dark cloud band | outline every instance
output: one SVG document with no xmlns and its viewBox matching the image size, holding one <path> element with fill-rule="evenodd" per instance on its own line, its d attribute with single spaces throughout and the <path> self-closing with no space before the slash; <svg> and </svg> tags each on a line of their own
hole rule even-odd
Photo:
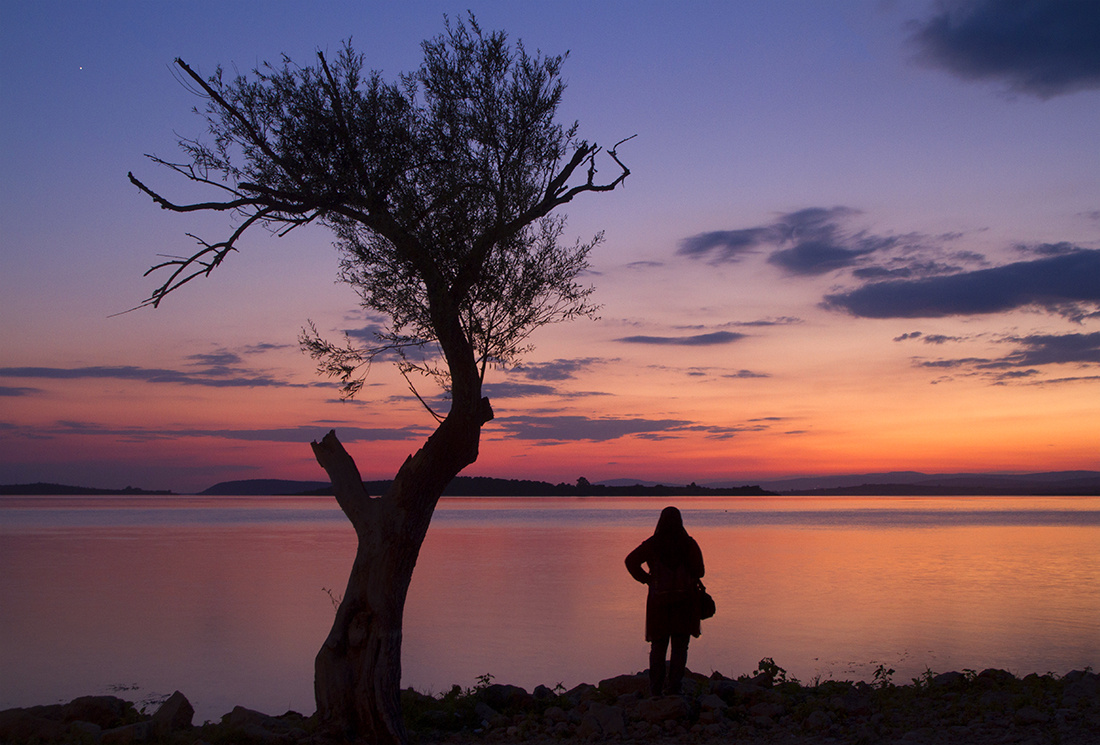
<svg viewBox="0 0 1100 745">
<path fill-rule="evenodd" d="M 946 276 L 872 283 L 846 293 L 826 295 L 825 306 L 857 316 L 871 318 L 926 318 L 1003 312 L 1027 306 L 1037 306 L 1060 311 L 1064 306 L 1079 304 L 1100 304 L 1100 250 L 1082 250 L 1067 254 Z"/>
<path fill-rule="evenodd" d="M 732 343 L 744 338 L 745 334 L 723 331 L 680 337 L 637 335 L 616 339 L 617 342 L 656 345 L 693 346 L 708 346 Z"/>
</svg>

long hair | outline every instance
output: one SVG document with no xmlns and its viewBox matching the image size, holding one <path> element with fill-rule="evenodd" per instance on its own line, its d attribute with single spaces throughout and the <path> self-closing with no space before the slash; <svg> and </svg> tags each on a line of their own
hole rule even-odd
<svg viewBox="0 0 1100 745">
<path fill-rule="evenodd" d="M 661 563 L 670 568 L 674 569 L 686 560 L 691 540 L 683 524 L 682 515 L 676 507 L 669 506 L 662 511 L 653 535 L 654 547 L 657 557 Z"/>
</svg>

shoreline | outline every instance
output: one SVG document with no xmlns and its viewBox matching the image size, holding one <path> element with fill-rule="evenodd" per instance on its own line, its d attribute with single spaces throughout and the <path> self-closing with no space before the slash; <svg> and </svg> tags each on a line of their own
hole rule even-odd
<svg viewBox="0 0 1100 745">
<path fill-rule="evenodd" d="M 803 685 L 766 657 L 753 674 L 736 678 L 688 673 L 680 694 L 650 697 L 647 673 L 626 674 L 565 690 L 537 686 L 533 691 L 485 679 L 473 688 L 455 687 L 436 697 L 406 689 L 401 692 L 402 705 L 411 744 L 534 743 L 613 741 L 625 743 L 802 743 L 806 744 L 879 742 L 984 744 L 1014 742 L 1080 745 L 1097 742 L 1100 725 L 1100 675 L 1088 669 L 1072 671 L 1063 676 L 1029 674 L 1021 679 L 1003 670 L 926 673 L 906 684 L 894 684 L 891 671 L 879 666 L 872 683 L 829 680 Z M 321 745 L 345 741 L 322 730 L 315 718 L 295 712 L 272 715 L 237 706 L 218 722 L 193 726 L 194 709 L 179 690 L 150 713 L 136 710 L 135 704 L 113 696 L 83 696 L 68 703 L 0 710 L 0 743 L 84 742 L 105 745 L 139 742 L 196 745 L 200 743 L 243 742 Z"/>
</svg>

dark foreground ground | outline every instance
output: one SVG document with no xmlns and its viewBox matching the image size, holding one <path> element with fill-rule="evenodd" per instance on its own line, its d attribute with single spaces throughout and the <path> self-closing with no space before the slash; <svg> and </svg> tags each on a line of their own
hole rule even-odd
<svg viewBox="0 0 1100 745">
<path fill-rule="evenodd" d="M 903 686 L 891 683 L 890 672 L 880 668 L 874 684 L 829 681 L 804 686 L 766 659 L 753 677 L 689 676 L 681 696 L 650 697 L 645 675 L 625 675 L 562 692 L 539 686 L 532 693 L 510 685 L 486 684 L 432 698 L 408 689 L 402 695 L 411 744 L 540 743 L 606 741 L 625 743 L 716 743 L 781 744 L 871 743 L 983 745 L 987 743 L 1082 745 L 1100 743 L 1100 674 L 1077 670 L 1062 677 L 1030 675 L 1020 679 L 1003 670 L 925 675 Z M 323 735 L 313 719 L 291 712 L 276 717 L 238 707 L 217 722 L 192 727 L 193 710 L 179 691 L 149 714 L 120 699 L 108 696 L 83 697 L 66 704 L 0 711 L 0 743 L 169 743 L 175 745 L 236 743 L 325 745 L 339 741 Z"/>
</svg>

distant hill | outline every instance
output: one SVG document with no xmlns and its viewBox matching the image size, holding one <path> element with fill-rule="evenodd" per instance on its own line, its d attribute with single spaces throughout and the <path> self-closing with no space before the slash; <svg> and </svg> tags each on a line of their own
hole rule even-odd
<svg viewBox="0 0 1100 745">
<path fill-rule="evenodd" d="M 552 483 L 541 481 L 458 476 L 448 486 L 443 496 L 593 496 L 892 496 L 1100 496 L 1100 471 L 1071 471 L 1022 474 L 934 474 L 907 471 L 813 477 L 768 481 L 751 486 L 732 486 L 727 483 L 712 482 L 707 484 L 669 485 L 623 478 L 594 483 Z M 331 485 L 324 481 L 301 481 L 274 479 L 252 479 L 218 483 L 201 492 L 199 496 L 331 496 Z M 130 487 L 115 490 L 45 483 L 0 485 L 0 495 L 103 495 L 173 495 L 171 491 L 155 491 Z M 390 479 L 364 482 L 369 494 L 380 495 L 390 487 Z"/>
<path fill-rule="evenodd" d="M 1100 496 L 1100 471 L 1065 471 L 1022 474 L 928 474 L 916 472 L 901 472 L 823 477 L 767 482 L 761 485 L 786 495 L 823 496 L 1035 496 Z"/>
<path fill-rule="evenodd" d="M 722 487 L 709 487 L 692 484 L 685 486 L 673 486 L 633 483 L 629 485 L 549 483 L 541 481 L 457 476 L 446 488 L 443 495 L 452 497 L 497 496 L 531 497 L 544 496 L 765 496 L 775 495 L 756 486 Z M 200 496 L 323 496 L 332 494 L 331 485 L 326 482 L 313 482 L 267 479 L 221 482 L 201 492 Z M 379 495 L 385 492 L 392 482 L 388 480 L 364 482 L 369 495 Z"/>
<path fill-rule="evenodd" d="M 104 489 L 46 483 L 0 485 L 0 496 L 93 496 L 126 495 L 140 496 L 145 495 L 155 496 L 170 495 L 174 493 L 166 490 L 160 491 L 146 490 L 128 486 L 123 489 Z"/>
<path fill-rule="evenodd" d="M 275 479 L 251 479 L 220 482 L 200 492 L 198 496 L 290 496 L 306 494 L 329 486 L 328 482 L 316 481 L 298 481 Z"/>
</svg>

